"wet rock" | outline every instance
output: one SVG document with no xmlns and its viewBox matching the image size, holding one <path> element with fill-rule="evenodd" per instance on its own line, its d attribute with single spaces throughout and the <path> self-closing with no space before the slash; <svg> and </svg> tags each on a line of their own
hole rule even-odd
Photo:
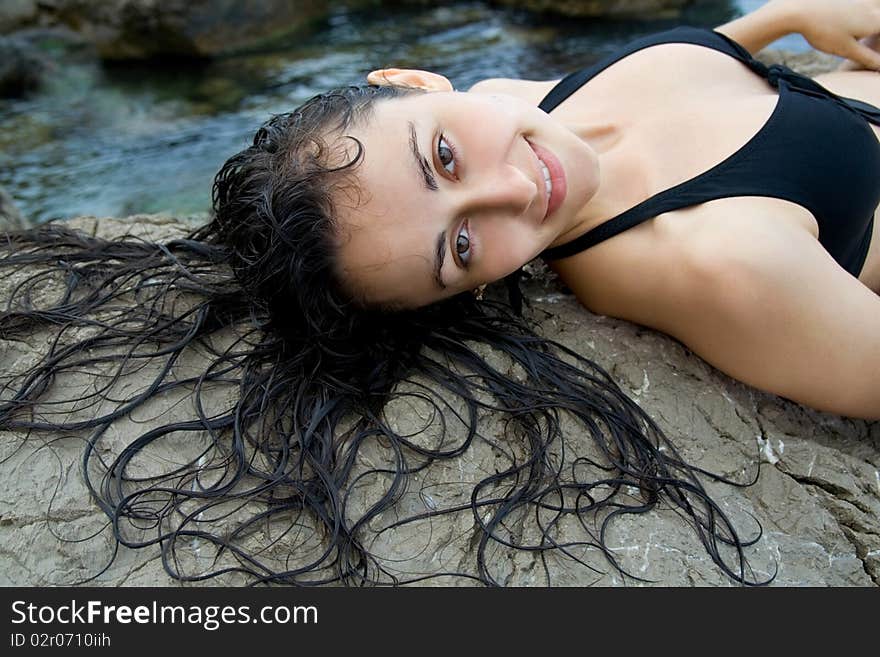
<svg viewBox="0 0 880 657">
<path fill-rule="evenodd" d="M 20 38 L 8 37 L 0 37 L 0 98 L 7 97 L 19 97 L 36 90 L 40 85 L 45 73 L 47 66 L 46 60 L 24 40 Z"/>
<path fill-rule="evenodd" d="M 642 19 L 675 17 L 691 0 L 494 0 L 498 4 L 534 11 L 555 13 L 567 16 L 585 17 L 638 18 Z"/>
<path fill-rule="evenodd" d="M 0 230 L 8 229 L 23 228 L 26 224 L 26 220 L 16 205 L 12 197 L 4 188 L 0 187 Z"/>
<path fill-rule="evenodd" d="M 0 34 L 5 34 L 21 28 L 30 26 L 36 23 L 40 14 L 39 7 L 37 0 L 4 0 L 0 5 Z"/>
<path fill-rule="evenodd" d="M 757 53 L 757 59 L 768 65 L 776 63 L 783 64 L 802 74 L 812 77 L 836 69 L 840 64 L 842 60 L 832 55 L 813 50 L 806 52 L 793 52 L 769 48 Z"/>
<path fill-rule="evenodd" d="M 42 0 L 38 6 L 38 15 L 30 20 L 39 24 L 63 24 L 73 29 L 94 45 L 103 58 L 115 60 L 133 59 L 179 55 L 197 57 L 207 57 L 254 47 L 292 32 L 325 15 L 329 8 L 328 4 L 314 0 L 171 0 L 160 2 L 149 0 Z"/>
<path fill-rule="evenodd" d="M 715 370 L 675 340 L 642 327 L 590 313 L 538 268 L 526 283 L 526 317 L 537 330 L 600 364 L 663 429 L 688 462 L 744 484 L 756 479 L 753 485 L 741 487 L 705 480 L 704 484 L 744 538 L 761 537 L 746 550 L 752 577 L 784 586 L 863 586 L 880 584 L 880 424 L 820 413 L 753 389 Z M 79 466 L 84 444 L 78 439 L 0 431 L 0 585 L 70 584 L 98 574 L 114 553 L 106 518 L 88 496 Z M 552 550 L 540 555 L 490 545 L 485 556 L 496 579 L 506 585 L 730 585 L 731 581 L 711 560 L 691 527 L 666 505 L 652 512 L 627 517 L 612 525 L 606 539 L 611 555 L 629 572 L 645 581 L 624 580 L 599 551 L 584 544 L 583 529 L 576 521 L 558 523 L 556 539 L 571 546 L 569 556 Z M 399 518 L 468 503 L 473 484 L 509 464 L 503 417 L 487 411 L 481 418 L 481 436 L 460 458 L 441 462 L 413 474 L 397 506 L 371 521 L 363 536 L 380 565 L 407 576 L 456 571 L 473 572 L 479 533 L 471 511 L 448 514 L 394 527 Z M 92 583 L 103 586 L 172 584 L 155 545 L 136 550 L 122 548 L 116 560 Z M 167 216 L 142 215 L 121 220 L 82 218 L 71 222 L 88 233 L 109 236 L 131 233 L 160 241 L 181 235 L 192 226 Z M 189 419 L 188 399 L 160 399 L 107 433 L 104 458 L 124 447 L 167 404 L 163 421 Z M 403 433 L 426 429 L 417 439 L 430 442 L 440 422 L 432 407 L 414 396 L 400 398 L 385 410 L 390 423 Z M 10 369 L 27 368 L 45 348 L 46 337 L 36 334 L 24 341 L 0 340 L 0 362 Z M 388 478 L 367 474 L 359 479 L 347 512 L 360 514 L 388 491 Z M 285 542 L 286 526 L 281 521 L 254 537 L 272 544 L 260 557 L 289 565 L 295 557 Z M 385 467 L 393 458 L 379 440 L 362 446 L 350 476 Z M 205 445 L 174 441 L 152 456 L 157 464 L 197 458 Z M 194 539 L 181 546 L 176 558 L 212 565 L 212 546 Z M 536 538 L 525 518 L 511 518 L 505 529 L 525 543 Z M 446 418 L 450 441 L 462 430 L 452 411 L 461 412 L 453 400 Z M 470 585 L 470 581 L 448 576 L 427 582 L 434 585 Z M 505 357 L 483 345 L 476 347 L 501 368 Z M 566 436 L 572 449 L 582 449 L 585 438 L 573 432 Z M 14 280 L 0 279 L 0 299 Z M 196 373 L 201 365 L 195 360 L 180 364 Z M 73 389 L 90 385 L 85 376 Z M 511 378 L 521 376 L 516 367 L 509 368 Z M 224 583 L 244 583 L 232 576 Z"/>
</svg>

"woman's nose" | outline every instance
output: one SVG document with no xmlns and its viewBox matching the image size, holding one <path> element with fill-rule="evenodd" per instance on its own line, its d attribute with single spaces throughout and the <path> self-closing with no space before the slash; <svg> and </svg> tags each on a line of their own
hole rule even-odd
<svg viewBox="0 0 880 657">
<path fill-rule="evenodd" d="M 470 184 L 465 186 L 463 201 L 466 207 L 462 208 L 462 213 L 472 215 L 482 213 L 503 213 L 515 216 L 523 215 L 538 198 L 539 189 L 535 181 L 517 166 L 506 163 L 493 171 L 484 171 L 472 177 Z"/>
</svg>

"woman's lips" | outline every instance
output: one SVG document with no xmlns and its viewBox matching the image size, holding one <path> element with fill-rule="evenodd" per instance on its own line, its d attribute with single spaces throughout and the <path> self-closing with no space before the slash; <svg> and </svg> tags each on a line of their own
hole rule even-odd
<svg viewBox="0 0 880 657">
<path fill-rule="evenodd" d="M 567 190 L 566 177 L 565 172 L 560 161 L 551 151 L 532 142 L 528 142 L 539 160 L 539 163 L 543 163 L 546 167 L 550 174 L 551 188 L 546 210 L 542 219 L 542 223 L 558 209 L 562 204 L 565 198 Z M 543 174 L 539 183 L 544 190 L 544 181 Z M 543 170 L 540 166 L 538 170 Z"/>
</svg>

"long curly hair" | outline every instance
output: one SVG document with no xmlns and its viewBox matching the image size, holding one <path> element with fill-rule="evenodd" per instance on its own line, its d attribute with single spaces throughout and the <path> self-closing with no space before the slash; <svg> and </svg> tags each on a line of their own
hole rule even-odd
<svg viewBox="0 0 880 657">
<path fill-rule="evenodd" d="M 0 271 L 11 293 L 0 315 L 0 338 L 8 342 L 43 335 L 43 358 L 1 373 L 0 428 L 26 437 L 33 432 L 83 436 L 83 476 L 91 495 L 107 516 L 117 546 L 160 546 L 165 571 L 184 582 L 222 575 L 233 582 L 310 584 L 395 584 L 440 577 L 504 584 L 502 552 L 522 550 L 544 556 L 554 553 L 595 568 L 583 555 L 593 552 L 624 573 L 606 542 L 608 528 L 621 516 L 644 513 L 664 500 L 688 520 L 717 566 L 737 582 L 756 583 L 743 550 L 758 538 L 744 540 L 700 482 L 714 476 L 686 463 L 660 429 L 595 362 L 537 334 L 518 313 L 517 303 L 496 294 L 481 302 L 465 293 L 421 309 L 370 308 L 349 295 L 337 275 L 334 256 L 334 198 L 352 179 L 364 149 L 358 141 L 355 157 L 341 160 L 328 135 L 343 133 L 354 121 L 367 121 L 373 106 L 415 91 L 393 87 L 348 87 L 316 96 L 294 111 L 273 117 L 258 130 L 251 145 L 229 159 L 214 179 L 212 220 L 182 237 L 158 243 L 126 235 L 111 239 L 91 236 L 57 221 L 2 235 Z M 395 531 L 451 514 L 473 518 L 461 532 L 472 561 L 413 575 L 378 550 Z M 494 466 L 473 481 L 449 480 L 449 467 L 481 449 L 491 449 Z M 445 505 L 429 494 L 428 480 L 457 488 Z M 176 409 L 173 422 L 153 408 L 163 399 Z M 131 420 L 147 414 L 155 421 L 148 430 Z M 91 383 L 88 390 L 68 385 L 78 375 Z M 190 417 L 179 418 L 183 403 L 191 404 Z M 410 504 L 413 487 L 418 487 L 420 504 Z"/>
</svg>

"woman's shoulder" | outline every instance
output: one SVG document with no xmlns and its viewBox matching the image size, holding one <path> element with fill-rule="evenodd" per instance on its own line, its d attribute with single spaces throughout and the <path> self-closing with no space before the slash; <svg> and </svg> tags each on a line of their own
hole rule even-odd
<svg viewBox="0 0 880 657">
<path fill-rule="evenodd" d="M 664 94 L 668 95 L 676 84 L 690 88 L 711 84 L 730 72 L 741 70 L 741 64 L 735 57 L 693 40 L 673 39 L 680 32 L 673 30 L 653 36 L 658 42 L 646 47 L 634 48 L 641 41 L 636 41 L 617 54 L 609 56 L 593 65 L 594 72 L 583 85 L 593 82 L 594 78 L 601 78 L 602 86 L 613 87 L 627 86 L 641 88 L 644 95 L 647 84 L 656 87 Z M 468 89 L 469 93 L 506 94 L 521 98 L 538 105 L 560 80 L 535 80 L 508 78 L 490 78 L 478 82 Z M 698 34 L 714 34 L 709 30 L 696 30 Z"/>
<path fill-rule="evenodd" d="M 539 81 L 507 78 L 490 78 L 478 82 L 468 89 L 468 93 L 497 94 L 504 94 L 518 97 L 535 105 L 539 104 L 544 97 L 556 84 L 558 80 Z"/>
</svg>

